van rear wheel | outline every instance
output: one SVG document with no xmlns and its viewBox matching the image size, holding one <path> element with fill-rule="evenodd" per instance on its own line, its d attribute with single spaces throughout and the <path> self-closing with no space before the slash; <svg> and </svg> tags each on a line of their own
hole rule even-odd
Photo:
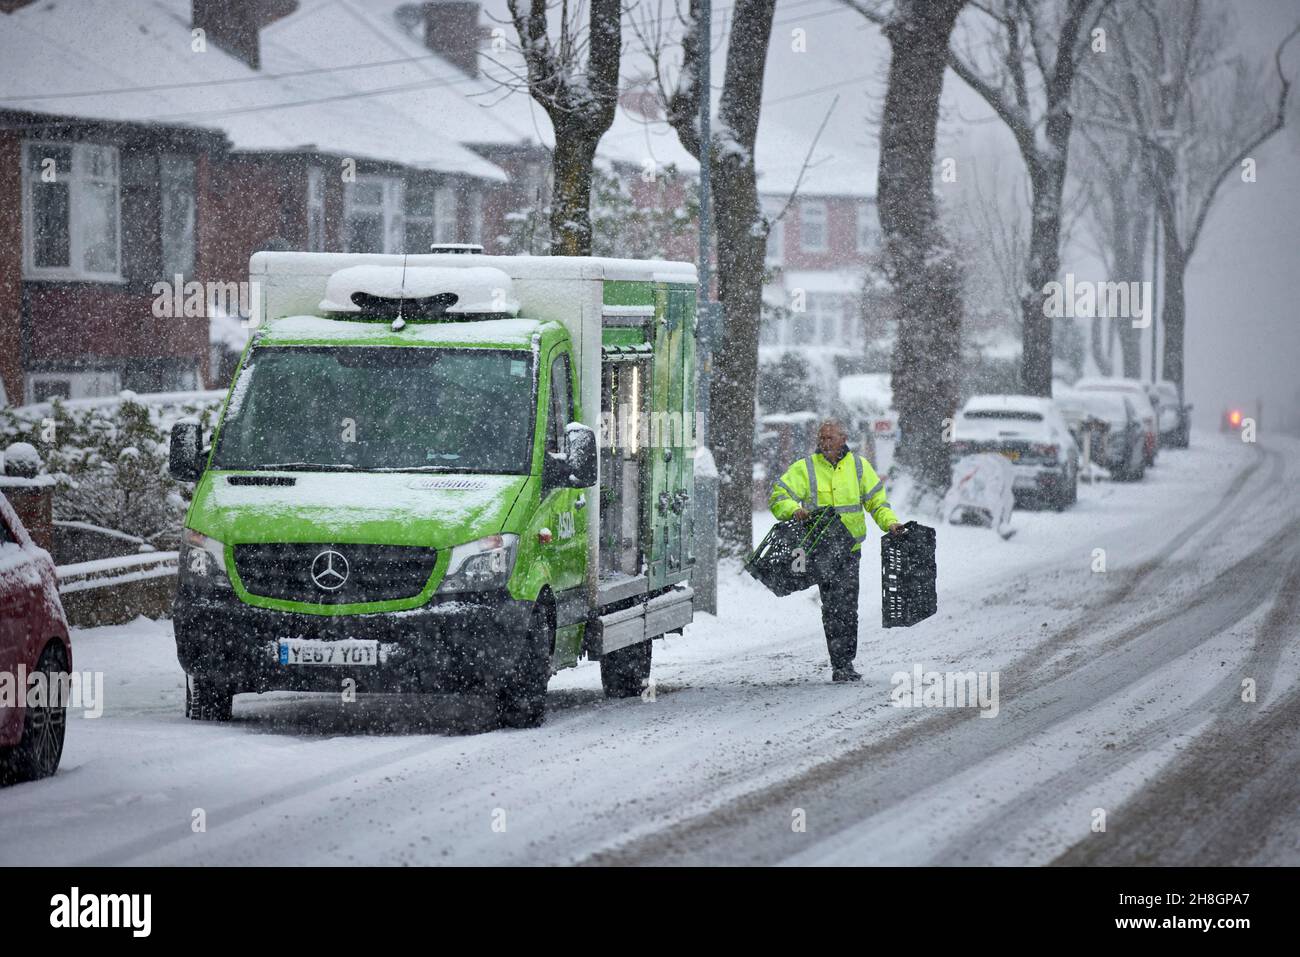
<svg viewBox="0 0 1300 957">
<path fill-rule="evenodd" d="M 652 641 L 648 640 L 602 655 L 600 660 L 601 682 L 607 698 L 626 698 L 640 695 L 649 682 L 652 658 Z"/>
</svg>

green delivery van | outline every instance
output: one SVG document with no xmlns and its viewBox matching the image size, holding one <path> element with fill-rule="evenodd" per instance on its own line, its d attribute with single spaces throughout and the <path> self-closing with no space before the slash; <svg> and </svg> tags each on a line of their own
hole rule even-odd
<svg viewBox="0 0 1300 957">
<path fill-rule="evenodd" d="M 490 695 L 506 726 L 535 726 L 544 720 L 547 680 L 584 657 L 598 660 L 606 695 L 633 696 L 649 685 L 652 639 L 680 631 L 693 617 L 696 274 L 692 264 L 588 258 L 490 256 L 469 252 L 396 255 L 264 252 L 250 260 L 254 330 L 211 436 L 192 421 L 177 423 L 171 436 L 170 471 L 196 486 L 183 528 L 174 616 L 178 658 L 187 676 L 186 711 L 195 720 L 227 720 L 235 693 L 290 691 L 461 693 Z"/>
</svg>

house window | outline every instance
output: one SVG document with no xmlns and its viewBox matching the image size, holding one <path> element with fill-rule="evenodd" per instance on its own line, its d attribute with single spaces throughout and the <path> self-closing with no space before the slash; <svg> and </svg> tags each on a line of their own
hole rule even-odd
<svg viewBox="0 0 1300 957">
<path fill-rule="evenodd" d="M 801 204 L 800 213 L 800 233 L 802 250 L 809 252 L 824 252 L 828 247 L 827 212 L 826 203 L 819 201 L 806 201 Z"/>
<path fill-rule="evenodd" d="M 877 243 L 876 211 L 874 205 L 867 203 L 863 203 L 858 205 L 857 214 L 857 248 L 860 253 L 867 253 L 875 250 Z"/>
<path fill-rule="evenodd" d="M 49 401 L 55 398 L 72 399 L 94 398 L 114 395 L 120 391 L 121 386 L 119 374 L 113 371 L 67 371 L 31 373 L 25 377 L 25 402 L 32 403 Z"/>
<path fill-rule="evenodd" d="M 405 250 L 409 253 L 428 253 L 435 240 L 435 187 L 426 179 L 409 181 L 406 188 L 405 225 Z"/>
<path fill-rule="evenodd" d="M 346 183 L 344 196 L 345 248 L 346 252 L 393 253 L 401 252 L 404 244 L 404 184 L 399 178 L 378 176 L 358 176 L 355 182 Z"/>
<path fill-rule="evenodd" d="M 43 278 L 113 281 L 121 279 L 120 244 L 120 195 L 119 158 L 117 148 L 90 144 L 51 144 L 23 143 L 23 248 L 25 276 Z"/>
<path fill-rule="evenodd" d="M 470 194 L 469 201 L 469 233 L 468 242 L 479 244 L 483 243 L 484 206 L 484 199 L 482 191 L 475 191 Z"/>
<path fill-rule="evenodd" d="M 195 264 L 195 237 L 196 215 L 195 188 L 195 162 L 190 158 L 175 156 L 163 156 L 160 160 L 161 217 L 160 230 L 161 236 L 163 275 L 169 278 L 178 275 L 188 278 L 193 275 Z"/>
<path fill-rule="evenodd" d="M 308 169 L 307 188 L 307 251 L 322 252 L 326 250 L 325 237 L 325 187 L 324 172 L 318 168 Z"/>
<path fill-rule="evenodd" d="M 457 241 L 458 229 L 458 196 L 451 187 L 440 187 L 435 194 L 435 208 L 434 212 L 435 226 L 435 241 L 439 243 L 453 243 Z"/>
<path fill-rule="evenodd" d="M 832 293 L 809 293 L 807 297 L 807 313 L 810 318 L 811 334 L 818 344 L 827 346 L 848 345 L 853 344 L 845 338 L 845 297 Z"/>
</svg>

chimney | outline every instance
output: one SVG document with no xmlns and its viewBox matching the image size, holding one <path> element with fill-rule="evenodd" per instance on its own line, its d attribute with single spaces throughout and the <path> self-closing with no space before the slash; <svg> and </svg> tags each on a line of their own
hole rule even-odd
<svg viewBox="0 0 1300 957">
<path fill-rule="evenodd" d="M 206 40 L 243 62 L 254 70 L 260 69 L 260 54 L 259 33 L 261 28 L 295 11 L 298 5 L 297 0 L 192 0 L 192 28 L 205 30 Z"/>
<path fill-rule="evenodd" d="M 477 0 L 429 0 L 424 5 L 424 41 L 428 49 L 446 59 L 468 76 L 475 77 L 479 75 L 477 55 L 481 33 L 479 22 L 480 5 Z"/>
</svg>

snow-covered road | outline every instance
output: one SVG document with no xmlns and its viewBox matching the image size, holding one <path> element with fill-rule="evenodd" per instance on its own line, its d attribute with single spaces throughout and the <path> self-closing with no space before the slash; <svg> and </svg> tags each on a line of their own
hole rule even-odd
<svg viewBox="0 0 1300 957">
<path fill-rule="evenodd" d="M 1142 484 L 1082 486 L 1079 506 L 1066 514 L 1017 512 L 1010 542 L 983 530 L 943 527 L 939 533 L 940 613 L 910 630 L 879 629 L 878 550 L 868 546 L 862 576 L 861 685 L 831 685 L 817 608 L 810 592 L 778 600 L 733 569 L 723 575 L 719 617 L 701 616 L 683 637 L 655 644 L 654 700 L 605 701 L 591 663 L 552 679 L 547 725 L 532 731 L 499 730 L 474 698 L 371 696 L 351 705 L 319 695 L 240 696 L 230 725 L 198 725 L 182 718 L 183 686 L 167 621 L 75 632 L 76 667 L 104 672 L 106 706 L 101 719 L 71 718 L 63 768 L 54 779 L 0 791 L 0 864 L 669 863 L 673 862 L 832 863 L 1300 863 L 1300 443 L 1276 438 L 1259 447 L 1207 432 L 1186 452 L 1166 451 Z M 997 715 L 980 719 L 980 708 L 894 708 L 892 675 L 921 671 L 998 673 Z M 1244 679 L 1253 680 L 1257 701 L 1242 702 Z"/>
</svg>

